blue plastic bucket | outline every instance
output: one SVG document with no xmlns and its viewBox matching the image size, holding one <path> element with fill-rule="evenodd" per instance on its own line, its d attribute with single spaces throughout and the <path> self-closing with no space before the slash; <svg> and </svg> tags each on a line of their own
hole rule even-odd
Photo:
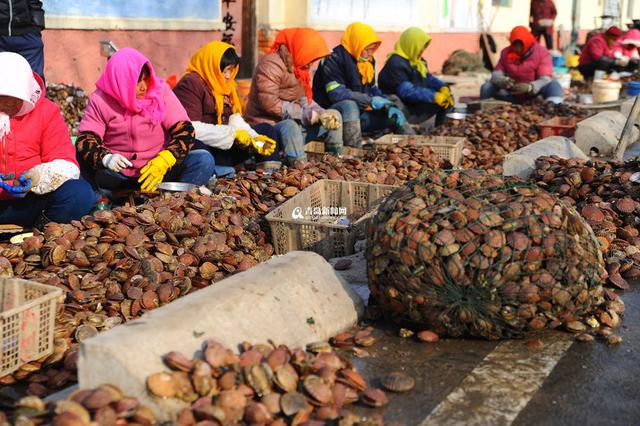
<svg viewBox="0 0 640 426">
<path fill-rule="evenodd" d="M 636 96 L 640 94 L 640 82 L 636 81 L 629 81 L 627 84 L 627 93 L 631 96 Z"/>
<path fill-rule="evenodd" d="M 564 57 L 565 56 L 552 56 L 552 62 L 554 67 L 563 67 L 566 65 L 566 61 Z"/>
</svg>

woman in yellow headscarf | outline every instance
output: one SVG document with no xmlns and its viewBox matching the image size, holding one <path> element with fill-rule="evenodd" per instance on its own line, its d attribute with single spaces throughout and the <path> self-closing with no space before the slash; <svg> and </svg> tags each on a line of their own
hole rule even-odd
<svg viewBox="0 0 640 426">
<path fill-rule="evenodd" d="M 374 54 L 382 42 L 372 27 L 363 23 L 356 22 L 348 26 L 341 40 L 340 44 L 333 49 L 332 54 L 322 61 L 314 77 L 313 86 L 314 100 L 326 108 L 334 108 L 340 110 L 344 117 L 346 113 L 336 106 L 348 101 L 358 108 L 360 131 L 370 132 L 388 129 L 396 133 L 413 134 L 411 127 L 407 124 L 403 114 L 393 101 L 384 95 L 375 83 L 375 61 Z"/>
<path fill-rule="evenodd" d="M 410 122 L 415 123 L 423 122 L 436 114 L 436 126 L 443 123 L 448 109 L 452 107 L 454 102 L 448 87 L 440 80 L 429 73 L 427 63 L 422 56 L 424 52 L 431 42 L 431 37 L 420 28 L 412 27 L 402 33 L 379 76 L 380 89 L 386 94 L 398 96 L 402 102 L 405 114 Z"/>
<path fill-rule="evenodd" d="M 186 110 L 196 130 L 197 145 L 200 149 L 205 146 L 213 153 L 216 163 L 216 175 L 227 176 L 234 174 L 234 168 L 255 155 L 256 167 L 268 169 L 280 168 L 279 155 L 273 127 L 267 124 L 250 127 L 242 117 L 242 105 L 237 92 L 235 78 L 238 72 L 240 59 L 232 45 L 219 41 L 213 41 L 204 46 L 194 54 L 188 64 L 186 72 L 174 88 L 174 92 Z"/>
</svg>

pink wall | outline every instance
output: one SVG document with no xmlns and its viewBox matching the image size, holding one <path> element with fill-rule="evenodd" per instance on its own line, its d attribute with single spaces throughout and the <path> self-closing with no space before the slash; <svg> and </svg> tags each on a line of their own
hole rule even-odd
<svg viewBox="0 0 640 426">
<path fill-rule="evenodd" d="M 118 47 L 133 47 L 145 54 L 151 61 L 158 75 L 165 78 L 173 74 L 182 75 L 192 54 L 203 45 L 212 40 L 221 40 L 222 31 L 162 31 L 70 30 L 48 29 L 43 32 L 45 51 L 45 74 L 47 81 L 59 83 L 70 83 L 81 87 L 90 93 L 95 88 L 95 83 L 103 69 L 106 59 L 100 55 L 100 40 L 110 39 Z M 236 21 L 233 42 L 240 52 L 241 42 L 242 0 L 230 4 L 229 11 Z M 227 11 L 223 4 L 223 15 Z"/>
</svg>

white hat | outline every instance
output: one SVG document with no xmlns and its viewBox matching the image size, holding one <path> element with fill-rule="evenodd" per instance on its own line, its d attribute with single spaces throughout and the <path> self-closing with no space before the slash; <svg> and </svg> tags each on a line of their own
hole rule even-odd
<svg viewBox="0 0 640 426">
<path fill-rule="evenodd" d="M 12 52 L 0 52 L 0 95 L 5 96 L 9 96 L 23 100 L 23 104 L 21 109 L 16 115 L 21 116 L 26 114 L 33 110 L 35 106 L 42 94 L 42 89 L 34 77 L 32 69 L 26 59 L 20 55 Z"/>
</svg>

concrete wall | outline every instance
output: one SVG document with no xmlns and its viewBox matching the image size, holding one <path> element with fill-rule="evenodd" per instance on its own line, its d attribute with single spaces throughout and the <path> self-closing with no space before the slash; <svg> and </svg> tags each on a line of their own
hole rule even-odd
<svg viewBox="0 0 640 426">
<path fill-rule="evenodd" d="M 100 41 L 106 39 L 113 41 L 117 47 L 134 47 L 149 57 L 158 75 L 164 78 L 174 74 L 181 77 L 192 54 L 203 45 L 210 41 L 222 39 L 222 31 L 146 31 L 45 29 L 43 33 L 45 48 L 45 77 L 51 82 L 76 84 L 91 93 L 95 89 L 95 84 L 106 62 L 106 58 L 100 56 Z M 242 18 L 242 0 L 230 4 L 229 12 L 237 22 L 234 33 L 233 42 L 240 52 L 241 44 Z M 223 15 L 227 7 L 223 5 Z"/>
</svg>

